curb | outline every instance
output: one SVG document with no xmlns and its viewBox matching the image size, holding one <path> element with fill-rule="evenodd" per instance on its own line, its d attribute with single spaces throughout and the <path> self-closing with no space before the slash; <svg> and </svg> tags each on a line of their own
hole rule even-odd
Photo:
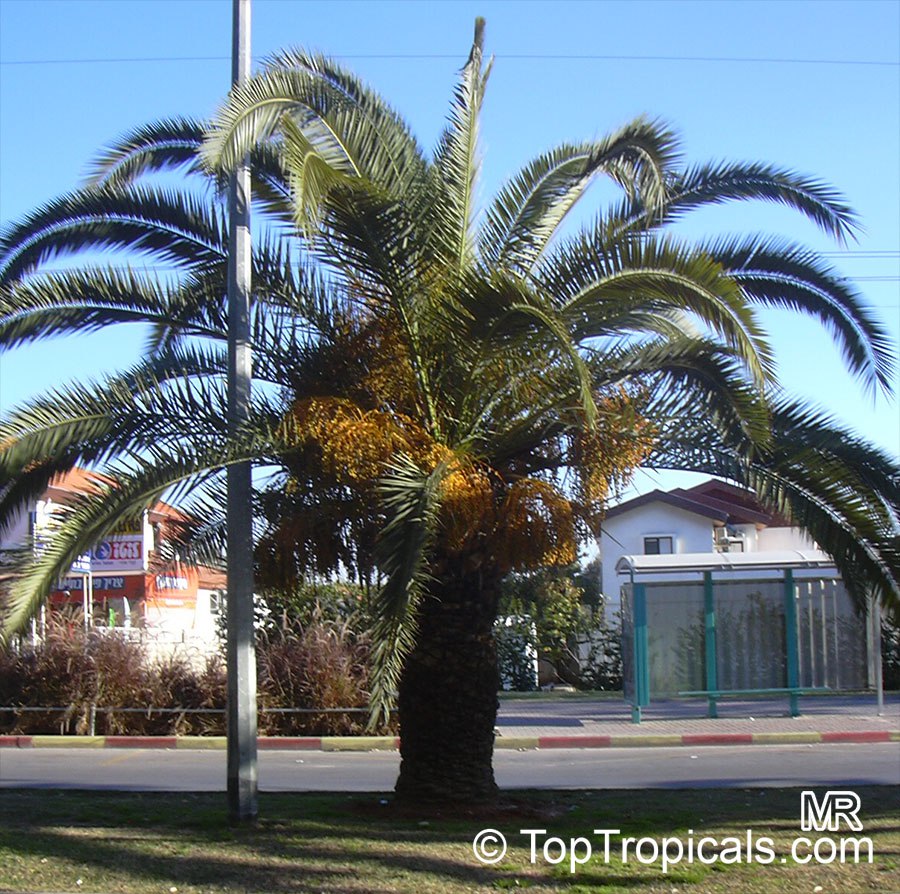
<svg viewBox="0 0 900 894">
<path fill-rule="evenodd" d="M 900 742 L 900 730 L 873 731 L 783 732 L 704 734 L 634 735 L 502 737 L 495 738 L 495 749 L 514 750 L 591 749 L 606 748 L 687 747 L 795 744 L 862 744 Z M 0 748 L 119 748 L 198 750 L 225 750 L 226 737 L 70 736 L 36 735 L 31 736 L 0 735 Z M 400 748 L 400 738 L 389 736 L 353 737 L 260 737 L 257 741 L 259 750 L 295 750 L 337 752 L 393 751 Z"/>
</svg>

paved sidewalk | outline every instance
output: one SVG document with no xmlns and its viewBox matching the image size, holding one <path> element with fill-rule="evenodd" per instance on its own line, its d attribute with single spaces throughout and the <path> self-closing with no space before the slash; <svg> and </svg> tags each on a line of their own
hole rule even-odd
<svg viewBox="0 0 900 894">
<path fill-rule="evenodd" d="M 724 699 L 719 702 L 719 718 L 707 718 L 705 699 L 656 702 L 644 710 L 642 723 L 631 723 L 629 705 L 620 699 L 596 699 L 560 696 L 555 698 L 502 698 L 497 723 L 496 747 L 506 749 L 581 748 L 818 743 L 900 743 L 900 695 L 886 697 L 883 715 L 879 716 L 874 696 L 856 697 L 828 696 L 800 698 L 800 717 L 789 717 L 787 699 Z M 0 736 L 0 747 L 174 748 L 214 749 L 225 748 L 225 737 Z M 260 738 L 259 748 L 336 751 L 392 750 L 399 746 L 396 737 L 311 737 Z"/>
<path fill-rule="evenodd" d="M 750 699 L 726 698 L 718 702 L 719 718 L 708 718 L 706 699 L 655 702 L 643 710 L 642 723 L 631 722 L 630 706 L 622 700 L 604 699 L 561 698 L 557 700 L 502 699 L 497 725 L 499 747 L 503 747 L 503 739 L 530 737 L 565 740 L 576 738 L 611 739 L 613 745 L 634 744 L 679 744 L 674 739 L 682 739 L 681 744 L 722 744 L 762 744 L 768 741 L 826 742 L 831 741 L 900 741 L 900 696 L 886 696 L 883 714 L 879 717 L 875 697 L 810 696 L 800 698 L 801 717 L 789 717 L 788 698 Z"/>
</svg>

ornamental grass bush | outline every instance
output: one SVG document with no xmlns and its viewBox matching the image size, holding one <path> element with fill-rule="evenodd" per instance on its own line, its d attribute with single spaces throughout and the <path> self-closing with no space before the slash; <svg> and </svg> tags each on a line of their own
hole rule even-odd
<svg viewBox="0 0 900 894">
<path fill-rule="evenodd" d="M 301 735 L 306 734 L 351 735 L 363 732 L 367 719 L 366 708 L 368 701 L 368 668 L 369 646 L 367 636 L 354 632 L 351 621 L 328 619 L 317 611 L 306 624 L 284 623 L 278 629 L 261 635 L 258 655 L 260 705 L 269 708 L 288 706 L 306 709 L 311 713 L 260 712 L 260 730 L 271 735 Z M 337 713 L 337 708 L 356 708 L 354 713 Z"/>
<path fill-rule="evenodd" d="M 86 630 L 78 613 L 51 613 L 43 637 L 31 642 L 22 639 L 0 656 L 0 734 L 127 735 L 223 735 L 225 731 L 226 677 L 223 655 L 210 655 L 201 666 L 178 654 L 151 660 L 141 643 L 128 638 L 126 630 L 96 628 Z M 366 713 L 341 714 L 336 708 L 364 708 L 368 701 L 368 640 L 345 623 L 314 614 L 303 622 L 284 623 L 261 634 L 258 645 L 259 730 L 263 735 L 338 735 L 362 732 L 366 721 Z M 302 708 L 297 714 L 280 710 Z"/>
</svg>

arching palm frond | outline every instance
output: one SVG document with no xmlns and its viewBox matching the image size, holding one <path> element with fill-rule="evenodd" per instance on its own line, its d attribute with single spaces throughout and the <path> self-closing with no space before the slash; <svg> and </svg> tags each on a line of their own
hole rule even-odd
<svg viewBox="0 0 900 894">
<path fill-rule="evenodd" d="M 134 414 L 135 444 L 116 450 L 117 461 L 105 466 L 106 475 L 114 484 L 98 486 L 94 493 L 81 494 L 65 512 L 65 517 L 37 558 L 21 553 L 5 569 L 13 575 L 0 609 L 0 645 L 23 626 L 75 559 L 128 519 L 135 517 L 164 496 L 176 504 L 231 464 L 249 461 L 276 461 L 296 448 L 291 431 L 267 403 L 256 398 L 247 424 L 229 438 L 198 425 L 198 417 L 221 429 L 223 413 L 215 408 L 225 400 L 223 395 L 204 406 L 199 403 L 184 410 L 194 427 L 173 426 L 172 438 L 140 444 L 140 415 Z M 165 410 L 176 416 L 183 405 L 184 393 L 173 395 L 162 392 L 153 395 L 160 418 Z M 20 476 L 24 481 L 30 472 L 59 467 L 59 460 L 55 457 Z"/>
<path fill-rule="evenodd" d="M 595 362 L 597 388 L 632 382 L 640 385 L 650 394 L 645 409 L 648 418 L 667 421 L 702 418 L 731 443 L 739 444 L 747 452 L 766 445 L 770 438 L 771 420 L 768 403 L 747 375 L 740 357 L 733 351 L 712 340 L 699 337 L 682 336 L 635 345 L 631 344 L 604 352 Z"/>
<path fill-rule="evenodd" d="M 834 338 L 840 348 L 848 368 L 870 388 L 880 387 L 884 393 L 890 393 L 894 367 L 894 347 L 888 334 L 851 284 L 810 250 L 789 243 L 782 239 L 755 237 L 747 239 L 720 240 L 704 245 L 703 249 L 719 262 L 739 284 L 750 302 L 772 307 L 783 307 L 815 317 Z"/>
<path fill-rule="evenodd" d="M 33 400 L 9 414 L 0 425 L 0 480 L 8 484 L 0 490 L 0 528 L 8 525 L 35 500 L 40 498 L 50 479 L 79 466 L 96 467 L 122 456 L 137 455 L 165 444 L 189 444 L 195 438 L 223 439 L 226 402 L 222 378 L 225 366 L 224 353 L 195 346 L 164 351 L 120 375 L 112 376 L 99 383 L 74 383 Z"/>
<path fill-rule="evenodd" d="M 92 163 L 87 182 L 89 186 L 121 189 L 154 174 L 181 171 L 198 177 L 207 185 L 224 194 L 226 187 L 223 177 L 214 177 L 203 163 L 200 153 L 208 128 L 208 123 L 188 118 L 171 118 L 145 125 L 127 133 L 98 154 Z M 255 146 L 251 151 L 252 195 L 266 211 L 281 220 L 290 221 L 292 217 L 286 171 L 276 146 L 263 143 Z"/>
<path fill-rule="evenodd" d="M 181 170 L 208 178 L 200 163 L 198 152 L 206 130 L 206 123 L 192 118 L 177 117 L 158 121 L 137 128 L 117 139 L 95 156 L 91 163 L 87 180 L 88 185 L 112 188 L 123 188 L 151 174 Z"/>
<path fill-rule="evenodd" d="M 741 293 L 738 285 L 721 265 L 707 253 L 665 238 L 627 239 L 611 244 L 585 234 L 562 245 L 547 257 L 535 274 L 544 289 L 555 298 L 581 339 L 620 333 L 621 326 L 617 316 L 621 309 L 659 312 L 684 311 L 714 330 L 742 358 L 761 388 L 773 375 L 771 353 L 757 320 Z"/>
<path fill-rule="evenodd" d="M 527 273 L 538 260 L 566 217 L 598 175 L 608 175 L 645 207 L 663 211 L 666 199 L 666 185 L 679 158 L 679 147 L 674 134 L 664 125 L 639 117 L 606 138 L 575 146 L 562 145 L 536 158 L 501 189 L 488 210 L 479 234 L 482 263 L 488 268 L 498 266 Z"/>
<path fill-rule="evenodd" d="M 626 200 L 610 215 L 611 229 L 616 235 L 631 230 L 643 231 L 651 227 L 673 222 L 691 210 L 732 201 L 758 200 L 784 205 L 804 215 L 829 235 L 842 243 L 854 238 L 858 228 L 858 217 L 839 192 L 822 181 L 783 167 L 762 163 L 719 162 L 692 166 L 670 182 L 665 212 L 660 218 L 655 209 L 645 208 L 640 200 Z"/>
<path fill-rule="evenodd" d="M 213 170 L 230 170 L 255 146 L 261 144 L 276 131 L 285 116 L 290 116 L 317 156 L 345 174 L 361 178 L 387 191 L 402 194 L 403 188 L 410 180 L 421 176 L 424 163 L 421 151 L 404 122 L 383 100 L 354 76 L 327 58 L 297 50 L 281 52 L 258 74 L 233 91 L 229 101 L 214 118 L 202 150 L 203 157 Z"/>
<path fill-rule="evenodd" d="M 0 286 L 0 351 L 16 348 L 50 336 L 91 333 L 120 323 L 146 323 L 168 332 L 180 319 L 185 335 L 214 337 L 224 330 L 207 318 L 205 311 L 210 305 L 209 294 L 202 281 L 189 278 L 186 285 L 168 283 L 156 275 L 144 271 L 96 266 L 80 271 L 51 272 Z M 186 298 L 191 312 L 185 313 Z"/>
<path fill-rule="evenodd" d="M 23 277 L 47 262 L 75 253 L 119 249 L 149 255 L 171 265 L 203 265 L 220 262 L 223 258 L 222 247 L 225 243 L 225 224 L 221 211 L 198 198 L 174 191 L 140 186 L 123 189 L 89 187 L 48 202 L 0 234 L 0 283 L 6 284 Z"/>
<path fill-rule="evenodd" d="M 6 592 L 0 616 L 0 644 L 5 645 L 12 633 L 21 628 L 45 599 L 57 581 L 67 573 L 76 557 L 89 550 L 126 519 L 139 516 L 145 507 L 160 499 L 163 493 L 174 485 L 186 483 L 195 484 L 204 477 L 196 472 L 195 457 L 184 455 L 179 463 L 165 469 L 159 461 L 132 474 L 123 468 L 116 470 L 117 487 L 104 487 L 95 495 L 79 495 L 71 505 L 63 510 L 63 520 L 40 554 L 32 560 L 26 556 L 19 556 L 8 569 L 14 576 Z"/>
</svg>

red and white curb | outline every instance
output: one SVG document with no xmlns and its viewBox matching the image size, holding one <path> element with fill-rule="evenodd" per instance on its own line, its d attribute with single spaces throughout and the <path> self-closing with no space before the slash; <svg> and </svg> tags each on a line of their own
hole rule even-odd
<svg viewBox="0 0 900 894">
<path fill-rule="evenodd" d="M 900 730 L 876 730 L 871 731 L 787 732 L 633 735 L 533 736 L 500 736 L 495 739 L 495 748 L 522 750 L 623 748 L 636 747 L 678 747 L 796 744 L 879 743 L 900 742 Z M 226 748 L 226 737 L 119 736 L 0 735 L 0 748 L 116 748 L 216 750 Z M 352 752 L 394 750 L 399 748 L 400 738 L 387 736 L 359 737 L 260 737 L 257 744 L 260 750 L 348 751 Z"/>
</svg>

